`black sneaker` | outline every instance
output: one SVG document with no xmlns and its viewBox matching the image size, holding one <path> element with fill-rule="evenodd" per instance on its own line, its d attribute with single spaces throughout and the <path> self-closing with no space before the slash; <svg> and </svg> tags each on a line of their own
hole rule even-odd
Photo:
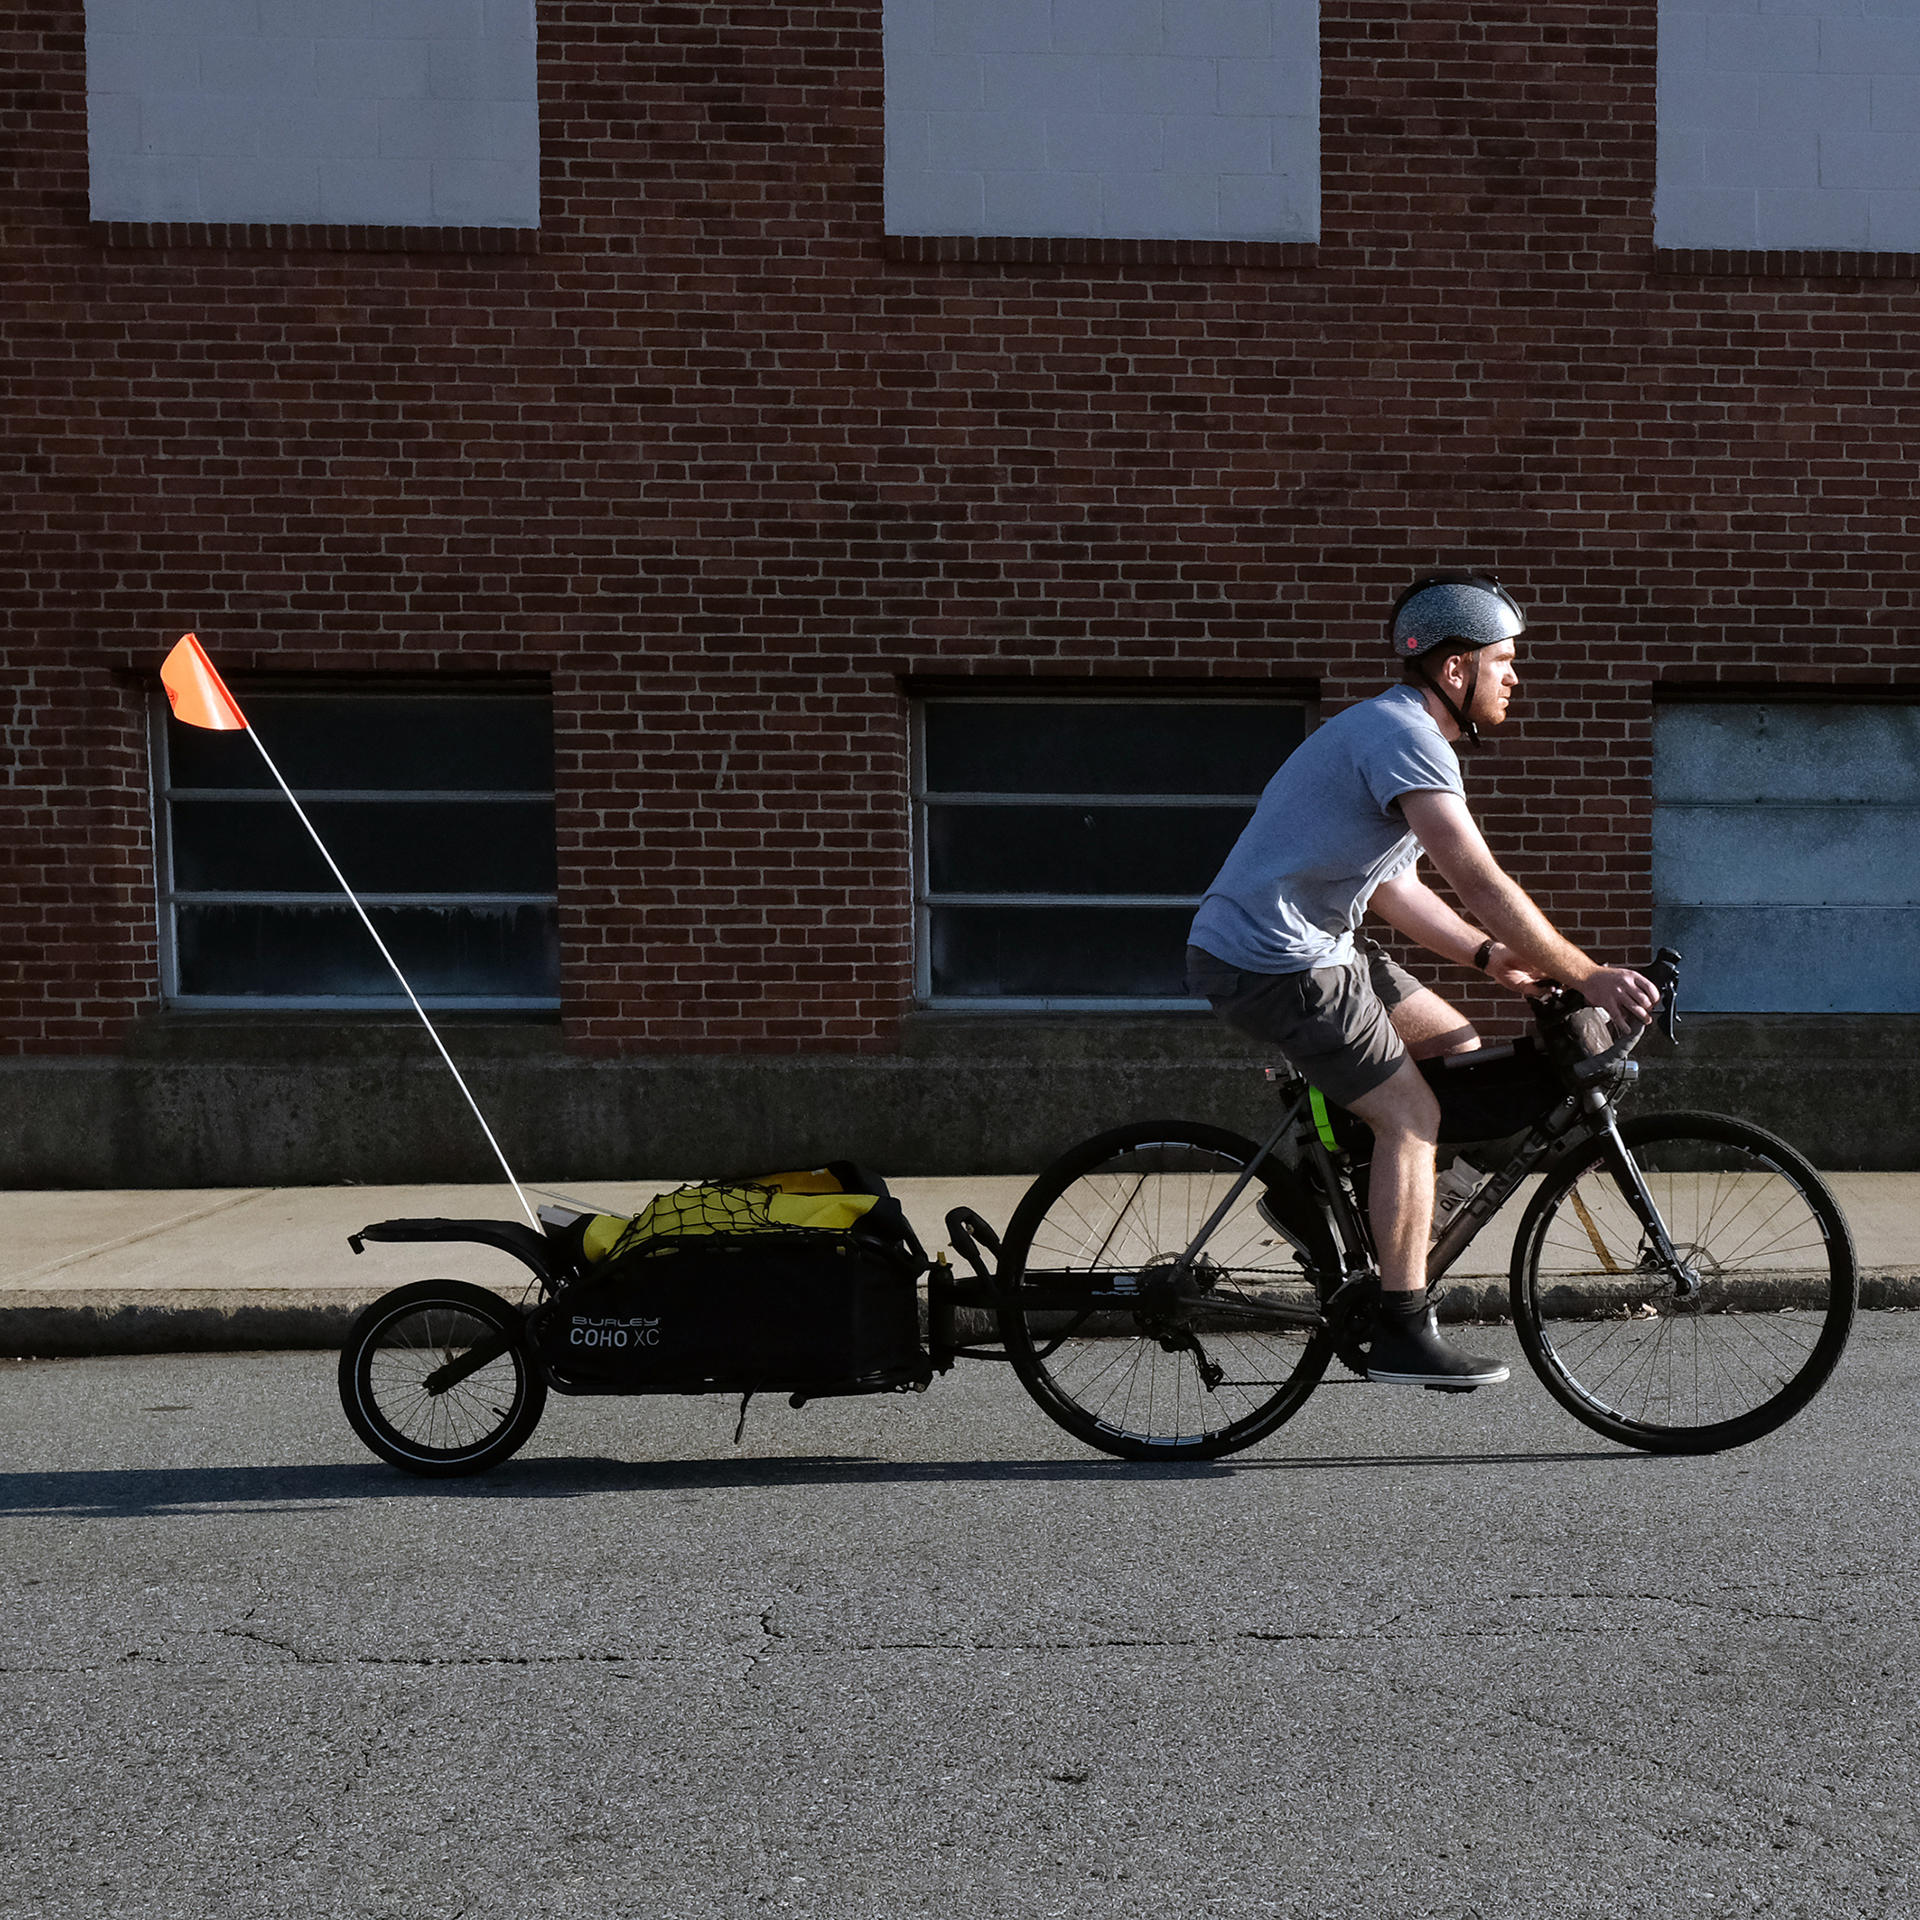
<svg viewBox="0 0 1920 1920">
<path fill-rule="evenodd" d="M 1382 1295 L 1367 1358 L 1367 1378 L 1375 1382 L 1462 1391 L 1506 1381 L 1510 1376 L 1508 1367 L 1499 1360 L 1466 1354 L 1448 1344 L 1439 1334 L 1426 1288 L 1409 1293 Z"/>
</svg>

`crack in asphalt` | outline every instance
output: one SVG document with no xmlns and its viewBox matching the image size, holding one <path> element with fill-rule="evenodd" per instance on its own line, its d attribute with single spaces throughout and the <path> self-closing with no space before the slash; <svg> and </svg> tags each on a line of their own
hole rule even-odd
<svg viewBox="0 0 1920 1920">
<path fill-rule="evenodd" d="M 438 1668 L 518 1667 L 523 1668 L 593 1664 L 626 1664 L 673 1663 L 680 1657 L 669 1653 L 636 1654 L 583 1652 L 547 1655 L 382 1656 L 378 1655 L 317 1656 L 260 1636 L 218 1628 L 219 1635 L 246 1639 L 288 1653 L 294 1666 L 326 1670 L 353 1667 Z M 134 1649 L 111 1662 L 82 1662 L 60 1665 L 0 1665 L 0 1678 L 23 1676 L 66 1676 L 114 1671 L 133 1663 L 183 1670 L 207 1664 Z"/>
<path fill-rule="evenodd" d="M 777 1623 L 778 1602 L 772 1602 L 762 1609 L 758 1617 L 760 1644 L 747 1651 L 746 1665 L 736 1677 L 743 1680 L 751 1678 L 763 1662 L 769 1658 L 775 1645 L 784 1642 L 787 1637 Z M 789 1590 L 797 1594 L 800 1590 L 796 1588 Z"/>
<path fill-rule="evenodd" d="M 1670 1820 L 1676 1810 L 1690 1810 L 1709 1799 L 1723 1810 L 1714 1817 L 1725 1821 L 1731 1813 L 1752 1811 L 1746 1782 L 1738 1793 L 1701 1777 L 1697 1768 L 1664 1759 L 1642 1742 L 1597 1731 L 1589 1722 L 1570 1727 L 1524 1704 L 1498 1703 L 1495 1710 L 1533 1730 L 1550 1733 L 1577 1746 L 1582 1743 L 1611 1757 L 1645 1765 L 1664 1779 L 1680 1782 L 1679 1796 L 1664 1814 Z M 1798 1801 L 1790 1811 L 1782 1811 L 1781 1824 L 1791 1826 L 1829 1848 L 1840 1849 L 1858 1838 L 1858 1825 L 1836 1814 L 1825 1822 Z M 1666 1839 L 1669 1831 L 1653 1823 L 1655 1810 L 1647 1809 L 1634 1816 L 1635 1824 L 1653 1838 Z M 1415 1702 L 1430 1699 L 1430 1693 L 1420 1686 L 1396 1686 L 1391 1676 L 1377 1676 L 1391 1690 Z M 1883 1878 L 1892 1870 L 1890 1863 L 1864 1862 Z"/>
<path fill-rule="evenodd" d="M 1669 1763 L 1639 1744 L 1594 1733 L 1588 1728 L 1571 1729 L 1541 1715 L 1516 1707 L 1503 1710 L 1529 1727 L 1575 1740 L 1584 1739 L 1610 1754 L 1627 1756 L 1644 1762 L 1664 1776 L 1684 1781 L 1687 1795 L 1717 1801 L 1725 1811 L 1719 1817 L 1724 1820 L 1737 1813 L 1752 1814 L 1751 1800 L 1745 1788 L 1738 1794 L 1701 1779 L 1696 1768 Z M 1802 1801 L 1780 1816 L 1783 1825 L 1789 1825 L 1828 1849 L 1843 1850 L 1857 1843 L 1860 1836 L 1859 1822 L 1836 1813 L 1824 1819 Z M 1655 1824 L 1652 1810 L 1643 1810 L 1635 1822 L 1652 1837 L 1667 1838 L 1666 1830 Z M 1861 1861 L 1884 1880 L 1898 1863 L 1865 1855 Z"/>
<path fill-rule="evenodd" d="M 1549 1633 L 1556 1637 L 1622 1635 L 1646 1631 L 1644 1623 L 1600 1620 L 1553 1624 L 1525 1621 L 1450 1626 L 1400 1613 L 1363 1627 L 1247 1628 L 1179 1636 L 1114 1636 L 1044 1639 L 856 1640 L 799 1647 L 794 1650 L 815 1658 L 852 1653 L 928 1652 L 985 1654 L 1187 1650 L 1230 1647 L 1238 1643 L 1395 1646 L 1427 1641 L 1501 1640 Z M 681 1665 L 743 1652 L 739 1644 L 680 1651 L 578 1651 L 531 1654 L 318 1654 L 249 1624 L 252 1608 L 240 1623 L 208 1629 L 216 1637 L 243 1641 L 280 1653 L 296 1666 L 316 1668 L 555 1668 L 593 1664 L 617 1666 Z M 1750 1605 L 1728 1594 L 1710 1598 L 1646 1590 L 1568 1589 L 1509 1593 L 1507 1603 L 1642 1604 L 1754 1621 L 1780 1620 L 1812 1625 L 1845 1625 L 1830 1615 Z M 169 1667 L 203 1664 L 136 1647 L 115 1659 L 58 1664 L 0 1663 L 0 1676 L 98 1673 L 140 1662 Z M 736 1677 L 749 1678 L 782 1646 L 795 1646 L 780 1624 L 777 1602 L 761 1609 L 757 1617 L 758 1641 L 744 1649 L 745 1663 Z M 1657 1760 L 1636 1747 L 1630 1750 L 1657 1766 Z"/>
<path fill-rule="evenodd" d="M 323 1664 L 313 1660 L 294 1645 L 242 1626 L 225 1626 L 214 1629 L 215 1633 L 221 1637 L 241 1639 L 288 1654 L 298 1664 Z"/>
<path fill-rule="evenodd" d="M 243 1640 L 286 1654 L 294 1665 L 322 1669 L 353 1667 L 435 1668 L 521 1667 L 525 1668 L 596 1664 L 672 1663 L 679 1657 L 670 1653 L 575 1652 L 532 1655 L 482 1654 L 458 1655 L 316 1655 L 293 1644 L 246 1628 L 228 1626 L 209 1630 L 217 1637 Z M 0 1664 L 0 1677 L 32 1675 L 53 1676 L 109 1672 L 137 1663 L 168 1668 L 190 1668 L 208 1663 L 134 1648 L 112 1661 L 87 1661 L 59 1664 Z"/>
</svg>

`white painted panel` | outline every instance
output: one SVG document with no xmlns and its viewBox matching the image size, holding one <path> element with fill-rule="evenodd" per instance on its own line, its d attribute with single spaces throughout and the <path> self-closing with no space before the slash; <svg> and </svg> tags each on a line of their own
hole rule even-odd
<svg viewBox="0 0 1920 1920">
<path fill-rule="evenodd" d="M 941 62 L 941 84 L 954 90 L 952 101 L 936 99 L 929 104 L 965 108 L 974 105 L 986 112 L 1039 112 L 1061 115 L 1112 110 L 1103 99 L 1103 80 L 1107 68 L 1125 69 L 1129 61 L 1104 62 L 1074 56 L 996 53 L 970 63 L 956 72 L 954 62 Z M 981 99 L 969 102 L 973 71 L 978 71 Z M 898 97 L 900 89 L 890 68 L 887 82 L 889 98 Z M 912 63 L 906 63 L 908 80 L 913 79 Z M 1211 87 L 1211 71 L 1206 76 Z"/>
<path fill-rule="evenodd" d="M 887 135 L 886 224 L 888 232 L 1025 236 L 1312 240 L 1319 230 L 1318 0 L 884 0 Z"/>
<path fill-rule="evenodd" d="M 1051 46 L 1060 52 L 1153 55 L 1167 50 L 1160 0 L 1053 0 Z"/>
<path fill-rule="evenodd" d="M 1663 705 L 1655 710 L 1656 798 L 1661 801 L 1715 800 L 1920 803 L 1920 706 L 1810 702 L 1699 703 Z"/>
<path fill-rule="evenodd" d="M 1655 941 L 1683 954 L 1681 1012 L 1818 1013 L 1920 1012 L 1920 909 L 1772 909 L 1660 905 L 1654 916 Z"/>
<path fill-rule="evenodd" d="M 235 0 L 87 0 L 91 206 L 98 220 L 311 224 L 395 224 L 533 227 L 539 224 L 539 155 L 534 0 Z"/>
<path fill-rule="evenodd" d="M 1904 251 L 1913 248 L 1916 228 L 1906 201 L 1920 190 L 1913 132 L 1920 123 L 1920 0 L 1660 0 L 1655 242 L 1670 247 Z"/>
<path fill-rule="evenodd" d="M 1664 803 L 1656 811 L 1654 838 L 1654 887 L 1659 900 L 1692 905 L 1790 904 L 1810 907 L 1866 905 L 1920 907 L 1920 807 Z"/>
<path fill-rule="evenodd" d="M 1656 937 L 1685 955 L 1685 998 L 1703 1011 L 1920 1011 L 1920 709 L 1914 706 L 1771 702 L 1665 706 L 1655 716 L 1654 892 Z"/>
</svg>

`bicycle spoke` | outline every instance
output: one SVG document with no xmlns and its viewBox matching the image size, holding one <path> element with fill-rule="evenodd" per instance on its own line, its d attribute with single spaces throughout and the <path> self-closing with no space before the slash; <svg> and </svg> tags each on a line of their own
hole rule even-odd
<svg viewBox="0 0 1920 1920">
<path fill-rule="evenodd" d="M 423 1283 L 418 1301 L 387 1310 L 378 1302 L 350 1335 L 342 1356 L 342 1393 L 351 1420 L 377 1453 L 416 1472 L 459 1472 L 490 1463 L 518 1444 L 538 1416 L 544 1389 L 531 1380 L 519 1350 L 499 1342 L 503 1324 L 494 1297 L 457 1283 L 443 1283 L 455 1293 L 469 1293 L 485 1310 L 431 1294 L 437 1283 Z M 462 1361 L 484 1342 L 493 1346 L 494 1358 L 436 1391 L 427 1384 L 436 1374 Z"/>
</svg>

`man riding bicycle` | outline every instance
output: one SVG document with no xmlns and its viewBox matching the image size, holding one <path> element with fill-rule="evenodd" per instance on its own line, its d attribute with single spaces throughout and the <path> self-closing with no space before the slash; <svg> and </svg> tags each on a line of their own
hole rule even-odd
<svg viewBox="0 0 1920 1920">
<path fill-rule="evenodd" d="M 1405 684 L 1347 709 L 1313 732 L 1278 770 L 1203 901 L 1189 936 L 1187 983 L 1237 1029 L 1275 1047 L 1327 1097 L 1363 1119 L 1375 1136 L 1368 1205 L 1383 1294 L 1368 1358 L 1369 1378 L 1393 1384 L 1466 1388 L 1506 1380 L 1505 1365 L 1458 1351 L 1438 1335 L 1424 1279 L 1433 1212 L 1439 1104 L 1415 1061 L 1478 1048 L 1481 1039 L 1459 1012 L 1392 961 L 1358 929 L 1367 911 L 1440 957 L 1475 968 L 1521 994 L 1545 977 L 1573 986 L 1623 1031 L 1649 1021 L 1660 998 L 1654 984 L 1632 969 L 1598 964 L 1560 934 L 1522 888 L 1495 862 L 1467 807 L 1454 741 L 1478 745 L 1480 728 L 1502 724 L 1516 683 L 1515 643 L 1527 624 L 1514 600 L 1490 574 L 1444 573 L 1420 578 L 1395 601 L 1388 632 Z M 1417 878 L 1423 850 L 1480 925 L 1465 920 Z"/>
</svg>

